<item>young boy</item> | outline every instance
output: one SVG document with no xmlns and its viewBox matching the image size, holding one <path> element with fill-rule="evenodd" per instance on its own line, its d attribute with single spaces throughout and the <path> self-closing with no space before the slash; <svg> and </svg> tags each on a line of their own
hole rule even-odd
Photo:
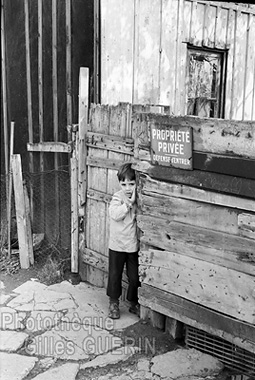
<svg viewBox="0 0 255 380">
<path fill-rule="evenodd" d="M 109 317 L 113 319 L 120 319 L 119 303 L 119 299 L 122 289 L 122 276 L 125 262 L 129 282 L 127 298 L 131 305 L 129 311 L 139 316 L 138 289 L 140 285 L 138 271 L 138 244 L 136 218 L 137 209 L 136 200 L 136 183 L 135 172 L 132 168 L 130 163 L 125 163 L 119 169 L 117 175 L 121 189 L 113 195 L 109 208 L 110 225 L 109 246 L 109 273 L 107 291 L 110 300 L 109 311 Z"/>
</svg>

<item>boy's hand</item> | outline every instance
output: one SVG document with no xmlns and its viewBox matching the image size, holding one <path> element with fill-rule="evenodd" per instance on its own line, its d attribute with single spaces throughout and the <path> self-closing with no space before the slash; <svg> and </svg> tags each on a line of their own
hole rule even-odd
<svg viewBox="0 0 255 380">
<path fill-rule="evenodd" d="M 133 190 L 132 195 L 130 199 L 131 204 L 133 205 L 135 203 L 136 197 L 136 185 Z"/>
</svg>

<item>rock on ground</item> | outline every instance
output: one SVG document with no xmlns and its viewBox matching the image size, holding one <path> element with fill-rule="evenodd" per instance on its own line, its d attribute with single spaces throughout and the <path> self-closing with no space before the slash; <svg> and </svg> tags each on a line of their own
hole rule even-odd
<svg viewBox="0 0 255 380">
<path fill-rule="evenodd" d="M 79 364 L 73 363 L 66 363 L 66 364 L 52 368 L 47 371 L 40 374 L 33 378 L 33 380 L 75 380 L 75 378 L 79 370 Z"/>
<path fill-rule="evenodd" d="M 34 366 L 38 359 L 34 357 L 29 357 L 21 355 L 15 354 L 11 354 L 0 352 L 0 366 L 1 370 L 0 375 L 0 380 L 21 380 L 25 378 L 27 376 Z"/>
<path fill-rule="evenodd" d="M 164 378 L 179 378 L 182 376 L 193 376 L 202 377 L 219 374 L 223 369 L 224 365 L 217 359 L 209 355 L 194 349 L 182 349 L 184 348 L 169 352 L 162 355 L 157 356 L 152 359 L 153 364 L 151 368 L 151 372 Z"/>
</svg>

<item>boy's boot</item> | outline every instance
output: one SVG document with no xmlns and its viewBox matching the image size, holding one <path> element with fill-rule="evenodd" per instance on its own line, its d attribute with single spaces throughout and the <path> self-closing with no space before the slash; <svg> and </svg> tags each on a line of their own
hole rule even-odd
<svg viewBox="0 0 255 380">
<path fill-rule="evenodd" d="M 140 318 L 140 305 L 138 303 L 132 302 L 130 304 L 129 312 L 135 314 Z"/>
<path fill-rule="evenodd" d="M 109 312 L 108 316 L 112 319 L 118 319 L 120 318 L 119 301 L 120 300 L 115 300 L 110 298 Z"/>
</svg>

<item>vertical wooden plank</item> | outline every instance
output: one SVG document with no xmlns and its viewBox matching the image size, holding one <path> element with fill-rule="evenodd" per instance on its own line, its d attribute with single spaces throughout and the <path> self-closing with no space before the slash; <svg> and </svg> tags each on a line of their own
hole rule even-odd
<svg viewBox="0 0 255 380">
<path fill-rule="evenodd" d="M 38 89 L 39 111 L 39 141 L 42 142 L 44 141 L 44 135 L 43 114 L 43 21 L 42 19 L 43 15 L 42 4 L 42 0 L 38 0 Z M 40 177 L 40 202 L 41 208 L 40 213 L 41 223 L 41 230 L 44 231 L 45 217 L 45 201 L 44 196 L 45 192 L 44 185 L 44 176 L 43 174 Z M 40 172 L 42 173 L 44 172 L 44 153 L 40 152 Z"/>
<path fill-rule="evenodd" d="M 159 39 L 159 56 L 158 73 L 158 103 L 160 102 L 161 92 L 161 79 L 160 81 L 161 75 L 161 70 L 162 62 L 161 64 L 162 54 L 162 33 L 163 35 L 162 29 L 163 13 L 163 9 L 162 0 L 160 2 L 160 27 L 159 34 L 160 32 Z"/>
<path fill-rule="evenodd" d="M 166 317 L 165 327 L 165 331 L 174 339 L 179 339 L 183 338 L 184 329 L 182 328 L 184 327 L 183 323 L 177 320 L 170 317 Z"/>
<path fill-rule="evenodd" d="M 33 143 L 33 138 L 32 117 L 32 106 L 31 85 L 31 79 L 30 58 L 30 50 L 29 29 L 29 15 L 28 0 L 24 0 L 25 12 L 25 31 L 26 53 L 26 63 L 27 85 L 27 96 L 28 118 L 28 126 L 29 138 L 29 142 Z M 32 160 L 31 160 L 30 163 L 32 167 Z M 31 157 L 32 159 L 32 155 L 31 153 Z"/>
<path fill-rule="evenodd" d="M 207 23 L 208 12 L 209 8 L 209 4 L 207 4 L 209 3 L 205 4 L 204 12 L 203 23 L 202 40 L 202 46 L 205 46 L 205 32 L 207 27 L 206 23 Z"/>
<path fill-rule="evenodd" d="M 100 25 L 100 21 L 99 19 L 100 15 L 99 0 L 94 0 L 94 70 L 93 75 L 94 89 L 94 93 L 93 97 L 92 102 L 96 103 L 96 104 L 100 102 L 100 86 L 99 88 L 100 82 L 99 76 L 100 68 L 100 30 L 99 32 Z"/>
<path fill-rule="evenodd" d="M 139 23 L 140 7 L 140 0 L 134 0 L 134 23 L 133 44 L 133 67 L 132 88 L 132 97 L 131 104 L 134 104 L 137 97 L 137 88 L 138 74 L 138 70 L 139 64 L 138 66 L 139 60 L 139 33 L 140 27 Z"/>
<path fill-rule="evenodd" d="M 252 94 L 252 107 L 251 116 L 251 120 L 255 120 L 255 85 L 254 83 Z M 255 61 L 254 63 L 254 74 L 253 76 L 255 82 Z M 255 22 L 253 23 L 254 25 L 255 23 Z"/>
<path fill-rule="evenodd" d="M 206 10 L 204 26 L 204 46 L 207 47 L 213 48 L 214 47 L 215 39 L 215 27 L 216 11 L 216 7 L 212 5 L 209 5 L 209 6 Z M 191 20 L 191 24 L 193 21 L 194 20 Z"/>
<path fill-rule="evenodd" d="M 58 140 L 58 89 L 57 66 L 57 0 L 52 0 L 52 79 L 53 101 L 53 119 L 54 137 L 54 141 L 57 142 Z M 56 171 L 58 168 L 58 155 L 59 154 L 55 153 L 54 158 L 54 164 Z"/>
<path fill-rule="evenodd" d="M 186 47 L 186 43 L 185 45 L 182 43 L 183 39 L 183 0 L 178 0 L 177 21 L 177 31 L 175 57 L 175 78 L 174 101 L 174 114 L 179 115 L 183 112 L 185 107 L 183 103 L 185 98 L 183 97 L 185 89 L 185 72 L 186 66 L 185 68 L 186 61 L 185 57 Z"/>
<path fill-rule="evenodd" d="M 192 43 L 196 46 L 202 46 L 203 34 L 203 25 L 202 20 L 204 20 L 205 5 L 195 2 L 194 4 L 192 18 L 191 31 L 191 35 Z"/>
<path fill-rule="evenodd" d="M 72 125 L 72 87 L 71 66 L 71 0 L 65 0 L 66 2 L 66 90 L 67 112 L 67 125 Z"/>
<path fill-rule="evenodd" d="M 243 105 L 244 87 L 245 69 L 245 65 L 244 65 L 246 53 L 247 39 L 247 14 L 239 11 L 237 13 L 236 34 L 235 39 L 236 37 L 235 46 L 236 44 L 235 59 L 235 63 L 234 63 L 236 70 L 233 70 L 234 78 L 233 106 L 233 113 L 232 117 L 237 120 L 242 120 L 243 114 Z"/>
<path fill-rule="evenodd" d="M 4 142 L 4 146 L 5 168 L 5 173 L 7 179 L 7 177 L 9 172 L 8 155 L 8 130 L 7 103 L 7 87 L 6 68 L 6 64 L 5 33 L 5 28 L 4 9 L 4 5 L 3 0 L 1 0 L 1 61 L 2 67 L 1 65 L 2 77 L 2 84 L 3 98 L 2 96 L 3 110 Z M 6 194 L 8 194 L 8 181 L 6 181 Z"/>
<path fill-rule="evenodd" d="M 247 38 L 246 55 L 245 60 L 246 64 L 245 66 L 244 93 L 243 100 L 244 104 L 243 109 L 243 120 L 255 120 L 252 117 L 252 113 L 253 105 L 251 104 L 255 102 L 253 97 L 253 93 L 255 86 L 255 76 L 254 72 L 255 68 L 255 16 L 249 13 L 247 20 Z"/>
<path fill-rule="evenodd" d="M 78 216 L 78 167 L 77 158 L 75 155 L 70 159 L 71 175 L 71 179 L 70 177 L 71 183 L 71 271 L 74 273 L 78 273 L 78 237 L 79 239 Z"/>
<path fill-rule="evenodd" d="M 52 0 L 52 88 L 53 110 L 53 129 L 54 141 L 57 142 L 58 140 L 58 134 L 59 130 L 58 125 L 58 87 L 57 64 L 57 6 L 57 0 Z M 54 152 L 55 183 L 55 198 L 56 202 L 55 225 L 56 231 L 59 231 L 60 219 L 60 206 L 59 183 L 59 176 L 58 172 L 59 162 L 59 154 Z"/>
<path fill-rule="evenodd" d="M 176 21 L 177 23 L 178 2 L 175 0 L 162 0 L 162 4 L 161 41 L 160 68 L 160 76 L 159 81 L 160 89 L 159 104 L 169 105 L 172 111 L 174 108 L 174 99 L 175 79 L 176 79 L 174 75 L 176 62 L 173 52 L 176 48 L 177 28 Z"/>
<path fill-rule="evenodd" d="M 138 47 L 138 58 L 136 63 L 138 72 L 137 73 L 137 77 L 135 82 L 134 97 L 134 103 L 153 104 L 159 104 L 159 92 L 158 73 L 160 37 L 160 2 L 156 2 L 153 0 L 149 0 L 140 2 L 139 11 L 139 35 L 136 36 L 136 43 Z"/>
<path fill-rule="evenodd" d="M 12 187 L 12 169 L 11 164 L 13 152 L 14 136 L 14 127 L 15 123 L 11 121 L 10 145 L 10 153 L 9 166 L 10 170 L 9 175 L 9 181 L 7 201 L 8 201 L 7 215 L 7 219 L 8 239 L 8 257 L 10 260 L 11 254 L 11 211 Z"/>
<path fill-rule="evenodd" d="M 14 187 L 15 205 L 16 211 L 17 227 L 19 247 L 19 256 L 21 268 L 25 269 L 29 268 L 29 251 L 27 231 L 27 226 L 25 205 L 25 201 L 23 187 L 23 181 L 21 165 L 21 159 L 20 155 L 16 154 L 12 156 L 12 166 Z"/>
<path fill-rule="evenodd" d="M 228 49 L 227 64 L 226 88 L 225 99 L 225 118 L 227 119 L 231 119 L 232 109 L 232 98 L 233 76 L 234 61 L 235 47 L 235 37 L 234 39 L 235 31 L 235 11 L 229 8 L 228 13 L 227 33 L 226 40 L 226 48 Z"/>
<path fill-rule="evenodd" d="M 86 159 L 87 155 L 86 140 L 86 135 L 88 124 L 88 112 L 89 102 L 88 98 L 89 88 L 89 68 L 80 68 L 79 81 L 79 142 L 79 146 L 78 163 L 79 167 L 78 174 L 78 184 L 79 182 L 78 191 L 78 201 L 79 207 L 84 206 L 86 201 L 86 191 L 87 187 L 86 180 L 87 182 L 86 167 Z"/>
<path fill-rule="evenodd" d="M 43 41 L 43 37 L 42 12 L 42 0 L 38 0 L 38 87 L 39 109 L 39 141 L 42 142 L 44 141 L 43 134 L 44 130 L 43 121 L 43 56 L 42 58 L 43 52 L 43 46 L 42 48 Z M 40 152 L 40 171 L 44 171 L 43 155 Z"/>
<path fill-rule="evenodd" d="M 26 56 L 26 69 L 27 91 L 27 99 L 28 121 L 28 131 L 29 143 L 33 143 L 33 138 L 32 105 L 31 83 L 31 79 L 30 56 L 30 49 L 29 26 L 29 13 L 28 0 L 24 0 L 25 25 L 25 34 Z M 34 167 L 33 154 L 31 151 L 29 154 L 29 167 L 30 173 L 34 173 Z M 31 215 L 33 221 L 33 189 L 31 185 L 30 187 L 31 205 Z"/>
<path fill-rule="evenodd" d="M 221 49 L 225 49 L 226 47 L 226 38 L 227 28 L 228 14 L 228 10 L 220 7 L 217 7 L 217 16 L 216 14 L 217 20 L 215 28 L 215 48 Z"/>
<path fill-rule="evenodd" d="M 25 211 L 25 215 L 27 226 L 26 232 L 27 236 L 28 250 L 29 261 L 32 266 L 34 263 L 33 244 L 32 233 L 31 218 L 30 209 L 30 205 L 28 193 L 27 188 L 25 182 L 23 185 L 24 195 Z"/>
<path fill-rule="evenodd" d="M 87 247 L 106 256 L 108 250 L 105 242 L 106 230 L 106 220 L 107 214 L 106 209 L 106 205 L 99 201 L 90 198 L 87 203 L 86 212 L 86 218 L 87 222 L 86 231 L 86 242 Z M 102 133 L 109 134 L 110 114 L 110 107 L 106 104 L 101 106 L 97 106 L 93 108 L 92 117 L 92 121 L 90 125 L 92 131 Z M 106 168 L 94 167 L 88 167 L 87 188 L 97 190 L 104 193 L 107 193 L 107 185 L 108 171 Z M 103 158 L 107 158 L 109 153 L 105 150 L 88 148 L 88 155 Z"/>
<path fill-rule="evenodd" d="M 124 102 L 131 102 L 132 98 L 133 57 L 134 11 L 134 1 L 119 0 L 117 3 L 115 0 L 108 0 L 101 3 L 102 19 L 102 63 L 101 67 L 102 81 L 102 85 L 101 104 L 112 104 L 116 105 L 119 101 Z"/>
<path fill-rule="evenodd" d="M 191 8 L 193 3 L 189 1 L 184 1 L 184 10 L 183 15 L 185 22 L 183 22 L 183 41 L 188 42 L 190 41 L 190 28 L 191 12 Z M 206 6 L 207 8 L 207 5 Z"/>
<path fill-rule="evenodd" d="M 185 84 L 186 62 L 186 44 L 183 44 L 183 21 L 184 23 L 183 16 L 183 0 L 179 0 L 178 3 L 177 29 L 176 53 L 175 57 L 176 61 L 175 68 L 176 68 L 175 73 L 176 80 L 175 89 L 175 97 L 174 114 L 179 115 L 184 114 L 185 106 L 185 95 L 184 97 L 185 89 Z M 202 41 L 202 36 L 201 39 Z"/>
</svg>

